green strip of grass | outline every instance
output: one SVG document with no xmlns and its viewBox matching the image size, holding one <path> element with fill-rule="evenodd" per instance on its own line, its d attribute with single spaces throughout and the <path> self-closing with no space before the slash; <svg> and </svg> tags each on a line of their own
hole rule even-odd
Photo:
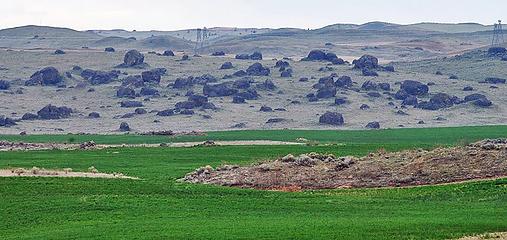
<svg viewBox="0 0 507 240">
<path fill-rule="evenodd" d="M 507 137 L 507 126 L 503 125 L 497 126 L 461 127 L 439 128 L 403 129 L 391 129 L 374 131 L 358 130 L 351 131 L 329 130 L 261 130 L 209 132 L 206 136 L 184 136 L 178 137 L 129 135 L 30 135 L 26 136 L 10 135 L 0 135 L 0 140 L 32 142 L 49 142 L 70 143 L 74 142 L 78 143 L 92 140 L 100 144 L 153 144 L 175 142 L 182 142 L 212 140 L 230 141 L 239 140 L 263 140 L 286 141 L 294 141 L 298 138 L 304 138 L 312 141 L 342 143 L 400 143 L 409 142 L 417 144 L 442 144 L 446 145 L 461 142 L 465 143 L 485 138 L 492 138 Z"/>
<path fill-rule="evenodd" d="M 125 148 L 83 151 L 7 152 L 0 154 L 0 168 L 11 167 L 32 167 L 59 168 L 70 167 L 76 170 L 85 170 L 92 165 L 105 172 L 119 171 L 129 175 L 140 177 L 144 180 L 65 179 L 49 178 L 0 178 L 0 236 L 4 239 L 445 239 L 477 233 L 507 230 L 507 179 L 464 184 L 403 189 L 331 190 L 294 193 L 269 192 L 177 183 L 176 179 L 199 166 L 208 165 L 216 166 L 225 163 L 242 164 L 292 153 L 296 154 L 314 151 L 334 153 L 338 155 L 363 155 L 378 148 L 397 150 L 412 147 L 412 141 L 401 145 L 387 143 L 322 146 L 240 146 L 197 148 Z"/>
</svg>

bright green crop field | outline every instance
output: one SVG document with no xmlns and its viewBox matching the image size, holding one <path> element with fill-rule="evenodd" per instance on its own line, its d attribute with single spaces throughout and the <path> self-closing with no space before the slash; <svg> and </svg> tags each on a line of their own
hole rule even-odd
<svg viewBox="0 0 507 240">
<path fill-rule="evenodd" d="M 335 131 L 256 131 L 210 133 L 205 137 L 186 137 L 167 140 L 160 137 L 120 136 L 76 136 L 74 141 L 93 140 L 104 143 L 154 143 L 174 141 L 211 139 L 216 140 L 243 140 L 252 139 L 275 140 L 293 140 L 301 136 L 313 141 L 343 143 L 318 146 L 237 146 L 178 148 L 120 148 L 85 151 L 0 152 L 0 168 L 17 167 L 72 168 L 76 171 L 84 171 L 94 165 L 100 172 L 119 172 L 142 180 L 47 178 L 0 178 L 0 239 L 446 239 L 479 233 L 507 231 L 507 179 L 502 179 L 458 184 L 397 189 L 365 189 L 309 191 L 293 193 L 262 191 L 180 183 L 175 180 L 198 167 L 206 165 L 217 166 L 223 164 L 247 164 L 261 160 L 270 159 L 290 153 L 296 154 L 314 151 L 339 155 L 363 155 L 381 148 L 393 151 L 417 147 L 430 148 L 440 145 L 454 145 L 485 138 L 507 137 L 507 127 L 503 126 L 484 127 L 341 132 Z M 67 141 L 68 135 L 48 136 L 2 136 L 0 139 L 31 141 Z"/>
</svg>

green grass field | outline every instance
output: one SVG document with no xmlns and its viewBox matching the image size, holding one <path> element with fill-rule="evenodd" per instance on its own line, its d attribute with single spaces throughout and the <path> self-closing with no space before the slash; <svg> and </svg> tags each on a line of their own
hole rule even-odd
<svg viewBox="0 0 507 240">
<path fill-rule="evenodd" d="M 178 183 L 177 179 L 198 167 L 206 165 L 218 166 L 225 163 L 244 164 L 292 153 L 296 154 L 314 151 L 359 156 L 380 148 L 398 150 L 421 146 L 429 148 L 439 145 L 459 144 L 483 138 L 507 137 L 507 126 L 487 127 L 340 132 L 332 131 L 259 131 L 210 133 L 206 138 L 217 140 L 257 139 L 288 140 L 300 137 L 327 142 L 338 142 L 346 144 L 326 146 L 230 146 L 201 148 L 121 148 L 87 151 L 0 152 L 0 168 L 17 167 L 71 168 L 84 171 L 92 165 L 104 172 L 121 172 L 143 180 L 72 179 L 54 178 L 0 178 L 0 239 L 445 239 L 485 232 L 507 231 L 507 179 L 441 186 L 435 186 L 400 189 L 325 190 L 292 193 L 260 191 Z M 155 143 L 164 138 L 129 136 L 76 136 L 76 142 L 86 137 L 105 143 Z M 69 136 L 31 136 L 21 139 L 16 136 L 3 136 L 2 139 L 40 141 L 65 141 Z M 186 141 L 187 137 L 170 140 Z"/>
</svg>

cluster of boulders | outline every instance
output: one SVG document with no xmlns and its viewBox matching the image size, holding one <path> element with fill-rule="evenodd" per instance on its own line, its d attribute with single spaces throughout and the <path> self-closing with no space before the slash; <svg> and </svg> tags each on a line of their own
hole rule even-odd
<svg viewBox="0 0 507 240">
<path fill-rule="evenodd" d="M 186 78 L 177 78 L 174 82 L 169 84 L 168 87 L 171 87 L 175 89 L 187 89 L 192 87 L 195 85 L 205 85 L 210 83 L 214 83 L 218 81 L 218 79 L 214 76 L 210 74 L 204 74 L 201 76 L 196 77 L 190 76 Z"/>
<path fill-rule="evenodd" d="M 134 75 L 128 76 L 122 80 L 122 84 L 118 90 L 116 96 L 120 98 L 134 98 L 142 96 L 149 96 L 151 97 L 160 95 L 159 91 L 155 87 L 159 85 L 161 80 L 161 77 L 166 74 L 167 70 L 164 68 L 156 68 L 151 70 L 142 72 L 141 75 Z M 135 93 L 137 88 L 141 88 L 139 92 Z"/>
<path fill-rule="evenodd" d="M 338 88 L 344 89 L 348 89 L 352 87 L 353 83 L 352 79 L 348 76 L 342 76 L 340 77 L 334 73 L 329 76 L 320 78 L 318 83 L 313 86 L 314 89 L 317 89 L 317 92 L 308 94 L 307 97 L 310 102 L 315 102 L 321 99 L 332 98 L 336 96 Z"/>
<path fill-rule="evenodd" d="M 403 106 L 411 106 L 422 109 L 429 110 L 437 110 L 451 107 L 459 104 L 466 103 L 470 102 L 476 106 L 483 107 L 488 107 L 492 105 L 492 103 L 485 95 L 479 94 L 473 94 L 466 96 L 463 100 L 456 96 L 452 96 L 446 93 L 441 93 L 431 94 L 431 95 L 428 101 L 421 101 L 417 98 L 420 97 L 429 95 L 429 86 L 420 82 L 413 80 L 406 80 L 400 84 L 400 89 L 394 96 L 396 99 L 401 100 Z"/>
<path fill-rule="evenodd" d="M 112 82 L 118 79 L 120 72 L 116 70 L 108 71 L 101 71 L 89 69 L 87 69 L 80 71 L 76 70 L 83 79 L 87 80 L 90 84 L 94 85 L 107 84 Z"/>
<path fill-rule="evenodd" d="M 262 53 L 258 52 L 255 52 L 251 54 L 239 54 L 235 56 L 235 59 L 242 60 L 254 60 L 256 61 L 264 59 Z"/>
<path fill-rule="evenodd" d="M 302 59 L 302 61 L 326 61 L 336 65 L 341 65 L 346 63 L 343 59 L 339 58 L 338 58 L 336 54 L 330 52 L 326 52 L 322 50 L 312 50 L 308 55 L 307 57 Z"/>
<path fill-rule="evenodd" d="M 70 108 L 64 106 L 58 107 L 50 104 L 46 106 L 39 110 L 36 114 L 32 113 L 26 113 L 22 116 L 21 120 L 27 121 L 32 120 L 54 120 L 68 118 L 70 117 L 73 110 Z"/>
<path fill-rule="evenodd" d="M 165 117 L 172 116 L 177 114 L 186 115 L 194 115 L 194 110 L 199 108 L 203 110 L 206 109 L 214 110 L 218 108 L 213 103 L 209 102 L 208 97 L 200 95 L 193 94 L 189 95 L 186 101 L 176 103 L 174 108 L 161 111 L 157 112 L 157 116 Z"/>
</svg>

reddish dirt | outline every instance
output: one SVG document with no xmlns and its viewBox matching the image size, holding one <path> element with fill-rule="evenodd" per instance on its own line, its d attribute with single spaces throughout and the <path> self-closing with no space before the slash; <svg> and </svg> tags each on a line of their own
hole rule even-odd
<svg viewBox="0 0 507 240">
<path fill-rule="evenodd" d="M 272 161 L 264 162 L 245 167 L 233 166 L 224 166 L 214 169 L 210 166 L 204 167 L 186 175 L 181 181 L 193 183 L 213 184 L 217 185 L 270 190 L 294 191 L 314 189 L 355 188 L 396 187 L 428 185 L 451 183 L 471 180 L 507 177 L 507 139 L 498 139 L 496 140 L 486 140 L 465 146 L 449 148 L 439 148 L 429 151 L 420 149 L 389 153 L 384 151 L 378 151 L 362 158 L 350 157 L 342 157 L 338 158 L 332 155 L 311 153 L 295 157 L 291 155 Z"/>
</svg>

